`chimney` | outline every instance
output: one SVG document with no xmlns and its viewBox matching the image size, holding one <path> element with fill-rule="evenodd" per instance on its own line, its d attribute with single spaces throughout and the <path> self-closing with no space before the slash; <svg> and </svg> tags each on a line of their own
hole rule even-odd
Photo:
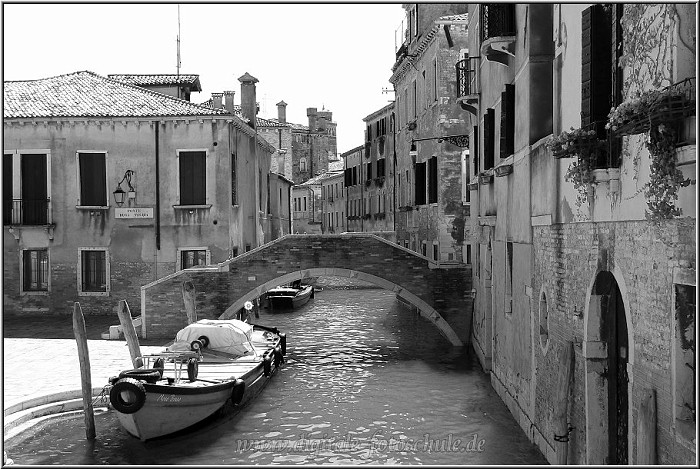
<svg viewBox="0 0 700 469">
<path fill-rule="evenodd" d="M 224 106 L 226 110 L 229 114 L 234 114 L 234 98 L 235 92 L 233 91 L 224 91 Z"/>
<path fill-rule="evenodd" d="M 286 123 L 286 110 L 287 102 L 286 104 L 283 100 L 278 103 L 277 102 L 278 116 L 278 121 L 281 123 Z"/>
<path fill-rule="evenodd" d="M 256 88 L 255 84 L 259 81 L 247 72 L 238 79 L 241 84 L 241 111 L 243 116 L 249 120 L 249 124 L 251 127 L 255 127 L 257 110 L 256 95 Z"/>
<path fill-rule="evenodd" d="M 317 129 L 316 118 L 317 120 L 317 108 L 307 108 L 308 125 L 309 129 L 311 132 L 315 132 Z"/>
<path fill-rule="evenodd" d="M 218 109 L 222 108 L 222 99 L 223 93 L 212 93 L 212 101 L 213 107 L 214 109 Z"/>
</svg>

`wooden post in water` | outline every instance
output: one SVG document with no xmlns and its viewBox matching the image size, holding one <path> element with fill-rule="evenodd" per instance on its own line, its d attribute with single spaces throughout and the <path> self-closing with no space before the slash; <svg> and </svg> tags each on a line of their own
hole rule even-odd
<svg viewBox="0 0 700 469">
<path fill-rule="evenodd" d="M 134 368 L 142 367 L 143 363 L 141 355 L 138 337 L 132 321 L 130 310 L 125 300 L 119 300 L 118 311 L 117 311 L 124 335 L 128 346 Z"/>
<path fill-rule="evenodd" d="M 196 293 L 195 288 L 192 282 L 188 280 L 188 281 L 183 282 L 181 289 L 187 315 L 188 321 L 188 325 L 197 322 L 197 316 L 195 306 L 195 299 Z"/>
<path fill-rule="evenodd" d="M 86 438 L 90 440 L 96 437 L 95 429 L 94 412 L 92 401 L 92 391 L 91 374 L 89 354 L 87 342 L 87 336 L 84 318 L 79 302 L 75 302 L 73 313 L 73 329 L 77 344 L 78 353 L 81 375 L 81 384 L 83 403 L 85 426 L 86 424 Z"/>
<path fill-rule="evenodd" d="M 643 393 L 639 409 L 637 437 L 637 459 L 634 464 L 653 465 L 657 464 L 656 457 L 656 394 L 654 389 L 646 388 Z"/>
<path fill-rule="evenodd" d="M 568 425 L 568 404 L 571 382 L 573 363 L 573 342 L 567 341 L 563 347 L 559 362 L 559 372 L 554 391 L 555 393 L 553 426 L 554 428 L 554 446 L 556 454 L 556 465 L 567 465 L 569 432 Z"/>
</svg>

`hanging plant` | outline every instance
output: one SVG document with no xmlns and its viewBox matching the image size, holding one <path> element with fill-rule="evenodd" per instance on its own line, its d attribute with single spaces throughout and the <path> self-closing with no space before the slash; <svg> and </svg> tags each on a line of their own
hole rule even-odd
<svg viewBox="0 0 700 469">
<path fill-rule="evenodd" d="M 680 208 L 676 207 L 675 202 L 678 198 L 678 191 L 680 187 L 688 186 L 690 182 L 677 167 L 677 155 L 675 146 L 677 135 L 674 129 L 664 124 L 651 127 L 646 145 L 651 155 L 650 180 L 644 187 L 644 192 L 649 210 L 645 212 L 646 218 L 652 221 L 657 221 L 680 216 L 682 212 Z"/>
<path fill-rule="evenodd" d="M 578 193 L 576 202 L 576 206 L 579 207 L 585 203 L 590 202 L 592 183 L 595 181 L 591 170 L 595 169 L 598 152 L 597 149 L 602 147 L 601 142 L 598 142 L 592 151 L 581 152 L 578 157 L 569 167 L 565 175 L 565 180 L 573 183 L 574 187 Z"/>
</svg>

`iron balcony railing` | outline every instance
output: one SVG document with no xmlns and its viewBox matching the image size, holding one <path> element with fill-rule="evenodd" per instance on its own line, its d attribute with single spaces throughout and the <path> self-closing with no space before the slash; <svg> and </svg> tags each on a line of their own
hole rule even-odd
<svg viewBox="0 0 700 469">
<path fill-rule="evenodd" d="M 483 42 L 493 37 L 512 36 L 516 36 L 515 25 L 515 4 L 481 4 L 481 41 Z"/>
<path fill-rule="evenodd" d="M 474 94 L 478 94 L 477 79 L 478 64 L 480 59 L 479 57 L 468 57 L 457 62 L 455 66 L 456 70 L 456 75 L 458 87 L 458 96 L 462 97 Z"/>
<path fill-rule="evenodd" d="M 51 223 L 50 208 L 50 199 L 13 199 L 10 201 L 5 201 L 3 209 L 3 225 L 30 225 L 34 226 L 41 225 L 47 225 Z"/>
</svg>

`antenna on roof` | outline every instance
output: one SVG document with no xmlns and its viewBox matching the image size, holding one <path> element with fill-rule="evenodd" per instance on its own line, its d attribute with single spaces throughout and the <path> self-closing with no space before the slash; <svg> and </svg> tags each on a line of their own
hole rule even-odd
<svg viewBox="0 0 700 469">
<path fill-rule="evenodd" d="M 179 78 L 181 64 L 180 47 L 180 6 L 179 4 L 177 5 L 178 9 L 178 25 L 177 46 L 177 66 L 176 64 L 177 72 L 177 77 Z"/>
</svg>

